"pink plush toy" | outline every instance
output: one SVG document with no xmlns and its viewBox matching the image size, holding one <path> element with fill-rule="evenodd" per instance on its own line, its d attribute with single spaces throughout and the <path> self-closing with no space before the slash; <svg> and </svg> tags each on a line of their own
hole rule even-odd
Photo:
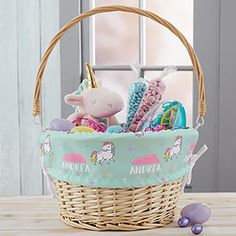
<svg viewBox="0 0 236 236">
<path fill-rule="evenodd" d="M 82 91 L 80 95 L 69 94 L 65 96 L 65 102 L 70 105 L 79 106 L 79 112 L 75 113 L 66 118 L 72 122 L 78 118 L 87 118 L 99 122 L 99 119 L 104 118 L 108 118 L 108 126 L 118 124 L 118 123 L 114 115 L 122 110 L 124 106 L 123 100 L 119 94 L 117 94 L 111 90 L 102 86 L 98 86 L 95 79 L 95 76 L 90 65 L 86 63 L 86 67 L 88 74 L 88 88 Z"/>
</svg>

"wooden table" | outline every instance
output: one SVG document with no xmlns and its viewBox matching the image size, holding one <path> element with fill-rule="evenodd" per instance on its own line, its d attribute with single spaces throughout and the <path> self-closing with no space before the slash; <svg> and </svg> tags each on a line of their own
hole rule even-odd
<svg viewBox="0 0 236 236">
<path fill-rule="evenodd" d="M 40 196 L 38 197 L 18 197 L 0 198 L 0 236 L 36 236 L 40 235 L 49 236 L 55 235 L 68 236 L 80 235 L 85 236 L 115 236 L 119 235 L 124 236 L 181 236 L 190 235 L 190 228 L 178 228 L 176 221 L 178 219 L 179 211 L 174 222 L 163 228 L 142 231 L 124 232 L 95 232 L 76 229 L 64 225 L 59 219 L 57 211 L 57 200 L 46 196 Z M 197 202 L 203 202 L 209 205 L 212 211 L 212 215 L 210 219 L 204 227 L 204 232 L 200 235 L 216 235 L 225 236 L 232 235 L 236 236 L 236 193 L 187 193 L 182 195 L 179 204 L 179 208 L 180 208 L 187 204 Z"/>
</svg>

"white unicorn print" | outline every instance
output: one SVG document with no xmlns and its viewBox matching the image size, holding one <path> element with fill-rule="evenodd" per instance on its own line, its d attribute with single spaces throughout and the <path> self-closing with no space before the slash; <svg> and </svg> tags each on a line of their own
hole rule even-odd
<svg viewBox="0 0 236 236">
<path fill-rule="evenodd" d="M 111 142 L 104 142 L 103 147 L 102 145 L 102 150 L 97 151 L 93 151 L 91 155 L 90 156 L 92 163 L 94 164 L 98 163 L 102 165 L 104 161 L 107 161 L 108 165 L 112 159 L 114 162 L 113 158 L 115 154 L 115 147 L 113 143 Z"/>
<path fill-rule="evenodd" d="M 182 136 L 177 136 L 173 146 L 169 148 L 167 148 L 164 154 L 164 158 L 167 162 L 169 159 L 173 160 L 171 159 L 177 158 L 182 148 Z"/>
<path fill-rule="evenodd" d="M 44 141 L 45 142 L 40 144 L 41 156 L 40 155 L 41 161 L 41 167 L 44 175 L 45 175 L 47 182 L 47 186 L 50 193 L 51 194 L 54 196 L 56 196 L 55 190 L 52 181 L 52 177 L 49 175 L 47 167 L 45 161 L 44 163 L 44 158 L 46 155 L 51 156 L 53 154 L 51 146 L 50 135 L 51 134 L 47 134 L 44 140 Z M 49 166 L 49 163 L 48 164 Z"/>
<path fill-rule="evenodd" d="M 52 155 L 52 152 L 50 140 L 50 134 L 48 134 L 45 138 L 44 143 L 42 143 L 40 144 L 40 148 L 41 152 L 45 155 L 50 155 L 48 156 Z"/>
</svg>

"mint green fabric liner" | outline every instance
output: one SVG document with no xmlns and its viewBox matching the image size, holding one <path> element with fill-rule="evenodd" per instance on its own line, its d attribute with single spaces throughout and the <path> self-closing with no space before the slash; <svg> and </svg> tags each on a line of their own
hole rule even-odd
<svg viewBox="0 0 236 236">
<path fill-rule="evenodd" d="M 176 130 L 167 130 L 155 133 L 153 132 L 147 132 L 142 136 L 138 137 L 133 133 L 124 133 L 120 134 L 108 133 L 70 133 L 47 130 L 40 135 L 40 143 L 41 151 L 49 174 L 57 179 L 65 181 L 74 184 L 78 184 L 86 186 L 116 188 L 139 187 L 149 185 L 154 185 L 166 182 L 170 182 L 183 177 L 188 173 L 189 167 L 189 158 L 195 146 L 198 139 L 198 131 L 194 129 L 180 129 Z"/>
</svg>

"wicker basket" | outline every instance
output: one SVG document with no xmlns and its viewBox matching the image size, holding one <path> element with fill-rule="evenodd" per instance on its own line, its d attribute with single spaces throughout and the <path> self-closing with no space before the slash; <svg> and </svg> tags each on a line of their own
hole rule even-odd
<svg viewBox="0 0 236 236">
<path fill-rule="evenodd" d="M 93 188 L 76 185 L 72 185 L 68 183 L 54 179 L 54 184 L 55 184 L 60 207 L 60 213 L 62 221 L 71 226 L 93 230 L 132 230 L 147 229 L 164 226 L 173 221 L 174 216 L 179 194 L 181 190 L 182 180 L 178 180 L 173 182 L 154 186 L 149 186 L 137 188 L 123 188 L 119 189 L 105 188 Z"/>
<path fill-rule="evenodd" d="M 99 188 L 76 185 L 53 179 L 60 207 L 60 214 L 62 221 L 71 226 L 85 229 L 96 230 L 131 230 L 146 229 L 164 226 L 173 221 L 174 216 L 179 194 L 181 192 L 182 178 L 173 182 L 153 186 L 149 186 L 134 188 Z M 200 64 L 194 50 L 184 37 L 172 24 L 151 12 L 141 9 L 123 6 L 108 6 L 104 7 L 99 7 L 83 13 L 72 20 L 63 27 L 54 37 L 50 43 L 43 57 L 37 74 L 35 91 L 34 96 L 34 103 L 33 116 L 40 115 L 40 98 L 42 77 L 48 58 L 54 47 L 66 31 L 79 22 L 88 17 L 100 13 L 118 11 L 127 12 L 145 16 L 157 22 L 166 27 L 179 38 L 186 48 L 190 56 L 199 87 L 199 117 L 204 117 L 206 111 L 205 96 L 204 78 Z"/>
</svg>

